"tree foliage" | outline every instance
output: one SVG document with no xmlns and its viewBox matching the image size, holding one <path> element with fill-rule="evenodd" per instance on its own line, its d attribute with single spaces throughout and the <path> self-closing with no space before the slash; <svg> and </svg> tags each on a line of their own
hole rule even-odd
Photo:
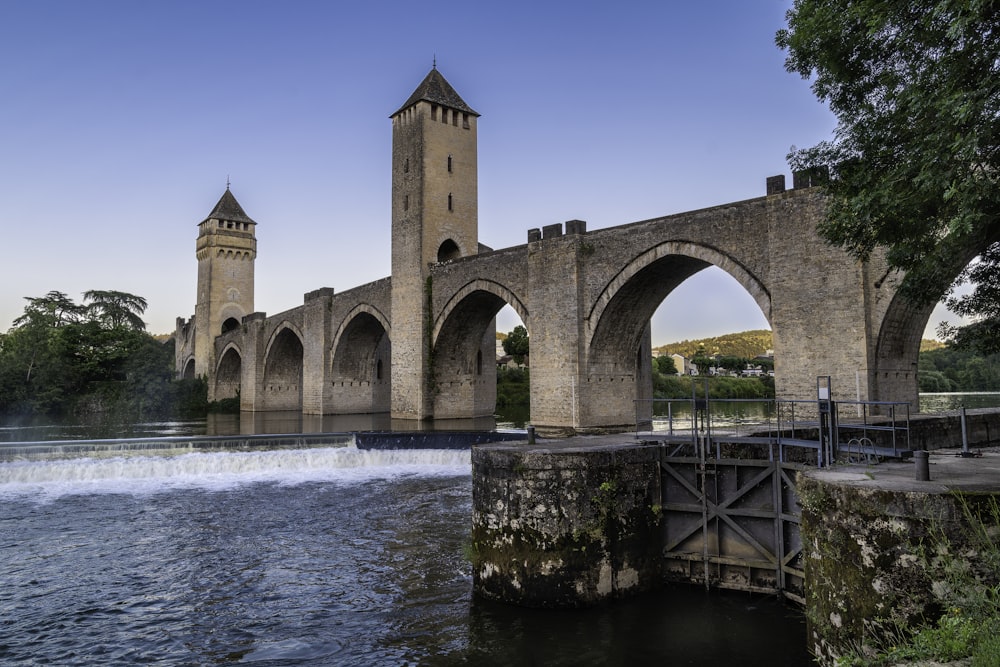
<svg viewBox="0 0 1000 667">
<path fill-rule="evenodd" d="M 529 354 L 529 339 L 527 329 L 523 326 L 518 324 L 503 340 L 502 345 L 505 352 L 513 357 L 516 364 L 523 364 L 525 359 Z"/>
<path fill-rule="evenodd" d="M 787 51 L 786 68 L 812 80 L 812 90 L 835 113 L 838 123 L 833 140 L 789 154 L 793 170 L 830 166 L 828 215 L 820 230 L 826 238 L 864 260 L 884 249 L 888 270 L 905 272 L 902 293 L 914 302 L 930 304 L 946 296 L 949 308 L 976 321 L 975 327 L 944 331 L 958 341 L 992 350 L 1000 349 L 1000 156 L 1000 4 L 993 0 L 797 0 L 787 14 L 788 28 L 777 33 L 776 43 Z M 971 283 L 972 294 L 956 293 L 957 284 Z"/>
<path fill-rule="evenodd" d="M 140 331 L 145 331 L 145 323 L 141 318 L 147 307 L 147 302 L 145 298 L 123 292 L 113 291 L 92 290 L 84 293 L 84 299 L 89 302 L 86 307 L 86 313 L 88 317 L 112 328 L 124 327 Z"/>
<path fill-rule="evenodd" d="M 39 414 L 90 413 L 115 411 L 136 416 L 159 416 L 171 412 L 173 397 L 173 348 L 157 341 L 144 331 L 145 326 L 140 317 L 146 306 L 145 299 L 122 292 L 86 292 L 85 297 L 89 304 L 77 304 L 64 293 L 53 291 L 42 297 L 26 297 L 26 309 L 6 334 L 0 334 L 0 414 Z"/>
<path fill-rule="evenodd" d="M 653 359 L 653 370 L 663 375 L 677 375 L 679 371 L 676 366 L 675 360 L 670 356 L 658 356 Z"/>
<path fill-rule="evenodd" d="M 497 393 L 496 406 L 501 407 L 507 407 L 521 405 L 526 406 L 530 404 L 530 376 L 528 368 L 509 368 L 503 367 L 497 370 Z"/>
<path fill-rule="evenodd" d="M 919 358 L 918 375 L 920 392 L 969 392 L 1000 391 L 1000 352 L 983 356 L 971 350 L 950 346 L 921 352 Z"/>
<path fill-rule="evenodd" d="M 654 398 L 661 399 L 673 398 L 688 399 L 692 397 L 692 393 L 699 397 L 703 397 L 707 386 L 710 399 L 735 399 L 774 398 L 775 394 L 773 379 L 767 376 L 743 378 L 731 377 L 711 377 L 699 376 L 695 378 L 684 376 L 665 376 L 658 378 L 654 375 Z"/>
</svg>

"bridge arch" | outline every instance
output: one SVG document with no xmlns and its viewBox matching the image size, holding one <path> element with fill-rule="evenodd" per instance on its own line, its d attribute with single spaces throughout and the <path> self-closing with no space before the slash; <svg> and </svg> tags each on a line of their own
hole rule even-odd
<svg viewBox="0 0 1000 667">
<path fill-rule="evenodd" d="M 303 365 L 303 336 L 300 330 L 288 321 L 284 321 L 275 328 L 266 346 L 260 410 L 302 410 Z"/>
<path fill-rule="evenodd" d="M 690 276 L 711 265 L 717 266 L 735 279 L 753 298 L 769 321 L 771 317 L 771 302 L 770 293 L 761 281 L 739 262 L 726 253 L 707 245 L 686 241 L 667 241 L 647 250 L 636 257 L 627 264 L 610 280 L 592 306 L 587 317 L 589 341 L 593 339 L 606 310 L 613 301 L 627 299 L 633 304 L 638 296 L 640 302 L 655 302 L 653 309 L 644 320 L 649 320 L 656 308 L 671 291 Z M 660 261 L 670 256 L 674 262 L 687 260 L 687 267 Z"/>
<path fill-rule="evenodd" d="M 668 241 L 649 249 L 632 259 L 610 280 L 594 302 L 586 319 L 586 359 L 582 381 L 586 386 L 583 408 L 596 418 L 595 422 L 617 427 L 633 422 L 637 416 L 635 400 L 652 398 L 650 320 L 657 308 L 672 291 L 693 275 L 711 266 L 719 267 L 746 289 L 770 323 L 771 319 L 771 297 L 764 283 L 732 256 L 708 245 L 684 241 Z"/>
<path fill-rule="evenodd" d="M 240 327 L 242 319 L 246 314 L 240 306 L 234 303 L 228 303 L 221 309 L 219 317 L 220 327 L 215 335 L 219 335 L 227 333 Z"/>
<path fill-rule="evenodd" d="M 490 316 L 490 321 L 504 305 L 510 305 L 526 327 L 530 330 L 528 311 L 519 297 L 513 292 L 501 284 L 494 281 L 483 279 L 476 279 L 469 282 L 455 292 L 449 299 L 435 320 L 432 339 L 436 343 L 445 323 L 458 308 L 469 308 L 471 302 L 465 302 L 469 297 L 479 293 L 483 293 L 475 301 L 488 311 L 495 300 L 491 300 L 484 295 L 491 295 L 503 302 Z"/>
<path fill-rule="evenodd" d="M 377 413 L 389 411 L 391 398 L 391 349 L 388 318 L 371 304 L 362 303 L 354 307 L 343 320 L 334 337 L 330 350 L 330 372 L 324 412 L 329 414 Z"/>
<path fill-rule="evenodd" d="M 182 365 L 181 379 L 195 379 L 196 375 L 195 366 L 195 360 L 192 354 Z"/>
<path fill-rule="evenodd" d="M 496 343 L 494 318 L 505 305 L 510 305 L 528 328 L 528 312 L 523 303 L 514 293 L 499 283 L 477 278 L 458 289 L 445 305 L 434 324 L 432 340 L 433 358 L 432 381 L 435 419 L 492 415 L 496 407 L 496 368 L 495 359 Z"/>
<path fill-rule="evenodd" d="M 881 322 L 875 344 L 874 357 L 874 370 L 869 371 L 869 392 L 874 400 L 900 402 L 908 402 L 919 396 L 918 368 L 920 343 L 936 303 L 916 303 L 908 299 L 897 290 L 906 277 L 876 285 L 877 289 L 893 289 L 892 296 Z M 956 256 L 945 275 L 957 276 L 991 245 L 998 242 L 996 233 L 987 236 L 976 245 L 972 245 Z"/>
<path fill-rule="evenodd" d="M 220 356 L 215 373 L 215 383 L 212 396 L 214 401 L 237 398 L 240 394 L 242 374 L 242 353 L 239 347 L 234 343 L 229 343 L 224 349 Z"/>
</svg>

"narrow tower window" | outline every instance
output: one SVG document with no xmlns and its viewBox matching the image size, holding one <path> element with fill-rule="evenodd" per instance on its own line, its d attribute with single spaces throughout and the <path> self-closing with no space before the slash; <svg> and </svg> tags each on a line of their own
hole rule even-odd
<svg viewBox="0 0 1000 667">
<path fill-rule="evenodd" d="M 448 211 L 453 211 L 453 198 L 451 193 L 449 193 L 448 198 Z"/>
<path fill-rule="evenodd" d="M 447 159 L 447 169 L 450 174 L 453 170 L 453 160 L 451 155 L 449 155 Z"/>
<path fill-rule="evenodd" d="M 404 195 L 404 211 L 408 210 L 409 202 L 409 197 L 408 195 Z"/>
<path fill-rule="evenodd" d="M 431 110 L 431 120 L 433 121 L 437 119 L 437 105 L 432 105 Z"/>
</svg>

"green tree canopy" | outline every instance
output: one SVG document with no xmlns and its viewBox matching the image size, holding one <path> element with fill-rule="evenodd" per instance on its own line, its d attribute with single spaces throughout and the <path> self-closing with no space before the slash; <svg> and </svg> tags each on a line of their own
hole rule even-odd
<svg viewBox="0 0 1000 667">
<path fill-rule="evenodd" d="M 173 354 L 144 331 L 145 326 L 139 316 L 146 306 L 145 299 L 122 292 L 91 291 L 84 294 L 88 306 L 77 304 L 64 293 L 53 291 L 42 297 L 26 297 L 28 305 L 9 331 L 0 336 L 0 414 L 55 414 L 65 412 L 106 412 L 115 408 L 145 414 L 163 414 L 169 410 L 172 396 Z"/>
<path fill-rule="evenodd" d="M 528 332 L 524 326 L 518 325 L 505 337 L 502 343 L 503 348 L 506 353 L 513 356 L 515 362 L 523 365 L 525 357 L 529 355 L 529 343 Z"/>
<path fill-rule="evenodd" d="M 788 28 L 777 32 L 776 43 L 787 51 L 786 68 L 812 80 L 812 88 L 819 99 L 828 103 L 838 122 L 833 140 L 789 154 L 793 170 L 830 166 L 828 215 L 820 230 L 827 239 L 865 260 L 877 249 L 885 249 L 888 271 L 904 271 L 903 293 L 915 302 L 932 303 L 945 296 L 951 309 L 976 320 L 976 326 L 946 332 L 959 341 L 988 350 L 1000 349 L 1000 94 L 1000 4 L 993 0 L 797 0 L 787 14 Z M 972 285 L 971 295 L 957 294 L 954 289 L 963 282 Z"/>
<path fill-rule="evenodd" d="M 64 293 L 57 291 L 51 291 L 43 297 L 24 297 L 28 304 L 25 308 L 24 313 L 13 322 L 15 327 L 57 327 L 78 322 L 82 319 L 85 312 L 85 308 L 77 304 Z"/>
<path fill-rule="evenodd" d="M 662 355 L 654 358 L 653 363 L 654 369 L 661 374 L 666 375 L 677 375 L 678 373 L 675 361 L 671 356 Z"/>
<path fill-rule="evenodd" d="M 91 290 L 84 293 L 84 300 L 89 302 L 86 307 L 87 316 L 113 328 L 123 327 L 141 331 L 145 331 L 145 323 L 141 317 L 148 305 L 145 298 L 120 291 Z"/>
</svg>

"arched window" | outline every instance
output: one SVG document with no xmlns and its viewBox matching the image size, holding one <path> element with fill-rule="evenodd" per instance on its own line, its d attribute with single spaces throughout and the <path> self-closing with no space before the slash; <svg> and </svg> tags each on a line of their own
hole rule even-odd
<svg viewBox="0 0 1000 667">
<path fill-rule="evenodd" d="M 447 239 L 440 245 L 437 255 L 437 261 L 442 262 L 458 258 L 461 256 L 460 250 L 456 243 L 452 239 Z"/>
<path fill-rule="evenodd" d="M 239 328 L 240 324 L 239 320 L 233 317 L 229 317 L 222 324 L 221 333 L 224 334 L 235 329 Z"/>
</svg>

